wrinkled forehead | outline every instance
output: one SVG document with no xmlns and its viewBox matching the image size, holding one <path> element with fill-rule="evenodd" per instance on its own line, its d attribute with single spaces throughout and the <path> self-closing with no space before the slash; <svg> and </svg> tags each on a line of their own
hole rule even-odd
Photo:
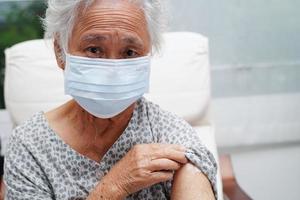
<svg viewBox="0 0 300 200">
<path fill-rule="evenodd" d="M 145 18 L 144 11 L 142 8 L 141 4 L 135 1 L 125 0 L 96 0 L 89 6 L 85 10 L 79 18 L 84 19 L 91 16 L 92 15 L 97 14 L 101 15 L 102 14 L 104 15 L 108 13 L 111 14 L 111 17 L 114 17 L 114 14 L 119 14 L 120 16 L 118 17 L 131 17 L 141 23 L 145 23 L 146 22 Z M 127 16 L 122 16 L 124 15 L 122 14 L 126 15 Z"/>
<path fill-rule="evenodd" d="M 112 32 L 116 33 L 116 29 L 119 34 L 127 34 L 135 35 L 141 39 L 141 40 L 145 40 L 149 39 L 149 36 L 147 24 L 144 12 L 140 5 L 134 2 L 126 0 L 97 0 L 82 12 L 80 13 L 75 22 L 73 32 L 75 36 L 80 37 L 90 31 L 93 35 L 98 32 L 105 32 L 107 33 Z"/>
</svg>

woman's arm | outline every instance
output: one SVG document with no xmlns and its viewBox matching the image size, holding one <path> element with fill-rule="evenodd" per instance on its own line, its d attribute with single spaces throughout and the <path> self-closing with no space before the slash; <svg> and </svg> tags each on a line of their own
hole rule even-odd
<svg viewBox="0 0 300 200">
<path fill-rule="evenodd" d="M 91 192 L 86 200 L 108 200 L 106 199 L 113 200 L 121 200 L 125 199 L 126 195 L 125 194 L 121 192 L 120 188 L 113 184 L 112 185 L 110 181 L 103 180 L 107 177 L 104 177 L 101 181 L 92 192 Z"/>
<path fill-rule="evenodd" d="M 173 172 L 179 169 L 188 162 L 187 158 L 185 156 L 186 149 L 180 145 L 164 144 L 141 144 L 133 147 L 101 180 L 94 190 L 92 191 L 87 200 L 118 200 L 125 199 L 125 197 L 138 191 L 156 184 L 162 182 L 170 181 L 173 177 Z"/>
<path fill-rule="evenodd" d="M 183 200 L 181 199 L 188 200 L 213 200 L 215 199 L 213 191 L 210 183 L 207 177 L 197 168 L 193 165 L 189 163 L 188 163 L 175 173 L 175 175 L 172 188 L 171 199 L 174 200 Z"/>
</svg>

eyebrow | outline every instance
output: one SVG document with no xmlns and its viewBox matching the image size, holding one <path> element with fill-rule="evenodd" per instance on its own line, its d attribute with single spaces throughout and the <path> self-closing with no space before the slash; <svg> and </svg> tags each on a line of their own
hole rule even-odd
<svg viewBox="0 0 300 200">
<path fill-rule="evenodd" d="M 98 34 L 90 34 L 83 36 L 80 40 L 83 42 L 102 42 L 108 40 L 109 38 L 110 37 Z M 127 45 L 131 45 L 135 46 L 140 49 L 142 49 L 144 48 L 143 41 L 142 43 L 141 39 L 131 36 L 123 36 L 125 37 L 121 38 L 121 42 L 127 44 Z"/>
<path fill-rule="evenodd" d="M 89 35 L 83 36 L 81 39 L 82 41 L 87 42 L 93 41 L 97 41 L 99 42 L 104 41 L 108 39 L 108 37 L 102 35 L 96 34 L 91 34 Z"/>
<path fill-rule="evenodd" d="M 141 40 L 137 38 L 128 36 L 127 36 L 123 38 L 122 37 L 121 41 L 127 44 L 136 46 L 137 47 L 142 49 L 144 46 Z"/>
</svg>

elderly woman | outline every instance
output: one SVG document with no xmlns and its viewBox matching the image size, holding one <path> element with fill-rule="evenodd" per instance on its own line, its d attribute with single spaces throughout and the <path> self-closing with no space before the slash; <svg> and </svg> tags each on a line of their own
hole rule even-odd
<svg viewBox="0 0 300 200">
<path fill-rule="evenodd" d="M 66 93 L 72 96 L 73 100 L 47 113 L 39 112 L 26 122 L 14 130 L 7 154 L 5 168 L 6 199 L 11 200 L 86 199 L 90 200 L 119 199 L 153 199 L 157 200 L 170 199 L 190 200 L 191 199 L 216 199 L 216 163 L 211 153 L 201 144 L 195 131 L 185 122 L 173 114 L 163 110 L 158 106 L 146 100 L 143 95 L 149 89 L 150 54 L 159 48 L 161 34 L 163 7 L 160 0 L 49 0 L 48 7 L 44 21 L 46 33 L 54 38 L 54 48 L 58 65 L 64 72 Z"/>
</svg>

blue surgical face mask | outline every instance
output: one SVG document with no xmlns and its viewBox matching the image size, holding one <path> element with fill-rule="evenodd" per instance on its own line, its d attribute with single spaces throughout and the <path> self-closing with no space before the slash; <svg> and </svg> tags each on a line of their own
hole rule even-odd
<svg viewBox="0 0 300 200">
<path fill-rule="evenodd" d="M 99 118 L 110 118 L 115 116 L 122 112 L 139 99 L 149 90 L 150 64 L 150 57 L 148 56 L 131 59 L 103 59 L 74 56 L 66 54 L 66 65 L 64 74 L 65 80 L 65 93 L 72 96 L 81 107 L 91 114 Z"/>
</svg>

